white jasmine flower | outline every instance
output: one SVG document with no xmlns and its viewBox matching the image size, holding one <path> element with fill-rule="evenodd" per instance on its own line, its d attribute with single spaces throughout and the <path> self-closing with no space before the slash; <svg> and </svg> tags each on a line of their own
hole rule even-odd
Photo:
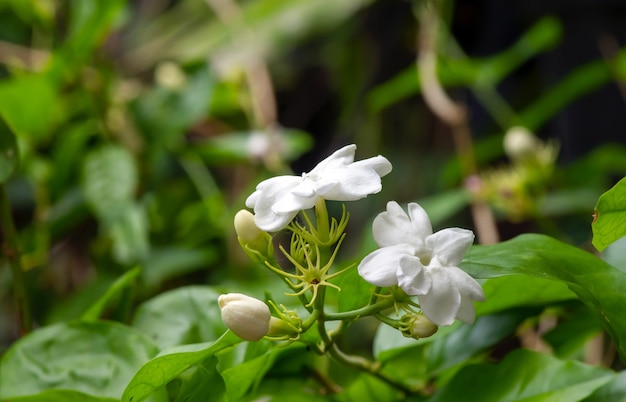
<svg viewBox="0 0 626 402">
<path fill-rule="evenodd" d="M 268 332 L 270 327 L 271 314 L 268 306 L 260 300 L 243 294 L 235 293 L 224 294 L 218 297 L 218 304 L 221 310 L 222 319 L 228 328 L 234 333 L 241 338 L 248 341 L 257 341 L 264 337 Z"/>
<path fill-rule="evenodd" d="M 475 311 L 471 300 L 484 301 L 484 294 L 480 285 L 470 276 L 457 266 L 472 243 L 474 238 L 473 231 L 459 228 L 447 228 L 433 234 L 430 220 L 422 207 L 415 203 L 408 204 L 408 216 L 396 202 L 391 201 L 387 205 L 387 210 L 376 217 L 373 223 L 373 233 L 375 241 L 381 248 L 366 256 L 358 267 L 359 274 L 367 281 L 378 286 L 399 286 L 409 295 L 417 295 L 422 312 L 436 325 L 451 325 L 455 318 L 471 324 L 475 318 Z"/>
<path fill-rule="evenodd" d="M 353 144 L 344 147 L 335 152 L 317 165 L 313 170 L 300 176 L 280 176 L 271 178 L 260 183 L 246 201 L 247 206 L 254 209 L 256 225 L 264 231 L 277 231 L 285 227 L 302 210 L 312 208 L 320 197 L 326 200 L 343 201 L 351 201 L 363 198 L 370 194 L 378 193 L 382 188 L 381 177 L 389 173 L 392 169 L 390 162 L 382 156 L 378 156 L 355 162 L 354 157 L 357 146 Z"/>
</svg>

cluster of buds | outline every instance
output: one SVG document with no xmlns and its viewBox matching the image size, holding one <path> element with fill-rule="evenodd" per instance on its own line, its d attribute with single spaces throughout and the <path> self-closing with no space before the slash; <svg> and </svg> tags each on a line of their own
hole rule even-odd
<svg viewBox="0 0 626 402">
<path fill-rule="evenodd" d="M 545 193 L 549 181 L 553 173 L 558 152 L 558 146 L 553 142 L 543 142 L 532 133 L 523 127 L 511 127 L 504 136 L 503 148 L 511 163 L 507 166 L 486 171 L 478 176 L 470 177 L 466 184 L 471 193 L 478 199 L 487 203 L 503 214 L 512 221 L 519 221 L 537 215 L 539 208 L 538 202 Z"/>
</svg>

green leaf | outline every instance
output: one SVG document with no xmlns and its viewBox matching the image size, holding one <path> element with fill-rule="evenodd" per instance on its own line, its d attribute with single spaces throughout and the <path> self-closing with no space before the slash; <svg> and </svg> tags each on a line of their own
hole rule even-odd
<svg viewBox="0 0 626 402">
<path fill-rule="evenodd" d="M 89 395 L 78 391 L 68 390 L 49 390 L 33 395 L 11 398 L 9 402 L 117 402 L 119 399 L 108 398 Z"/>
<path fill-rule="evenodd" d="M 133 155 L 125 148 L 114 145 L 105 145 L 87 154 L 83 168 L 83 177 L 82 186 L 88 205 L 95 211 L 99 218 L 110 221 L 114 220 L 117 216 L 119 208 L 134 199 L 134 195 L 138 182 L 138 174 Z"/>
<path fill-rule="evenodd" d="M 593 244 L 599 251 L 603 251 L 610 244 L 626 235 L 626 176 L 608 191 L 601 195 L 596 205 L 594 215 L 594 220 L 592 224 L 593 236 Z"/>
<path fill-rule="evenodd" d="M 106 293 L 93 304 L 81 317 L 82 320 L 87 321 L 93 321 L 98 319 L 108 304 L 126 288 L 132 285 L 141 272 L 141 267 L 137 267 L 124 274 L 119 278 L 107 289 Z"/>
<path fill-rule="evenodd" d="M 582 401 L 586 402 L 622 402 L 626 400 L 626 371 L 622 371 L 612 380 L 597 390 L 587 398 Z"/>
<path fill-rule="evenodd" d="M 493 402 L 502 401 L 520 401 L 531 402 L 564 401 L 573 402 L 581 400 L 615 377 L 614 373 L 607 369 L 590 366 L 574 361 L 561 361 L 551 356 L 520 349 L 509 353 L 503 361 L 496 365 L 492 364 L 480 364 L 468 366 L 462 369 L 452 378 L 448 384 L 439 390 L 430 401 L 435 402 L 457 401 L 466 399 L 470 389 L 472 400 Z"/>
<path fill-rule="evenodd" d="M 515 276 L 507 276 L 489 279 L 482 286 L 485 293 L 485 302 L 480 302 L 475 304 L 477 314 L 482 315 L 505 310 L 513 307 L 526 306 L 543 306 L 567 300 L 575 299 L 578 297 L 562 282 L 538 277 L 517 275 Z"/>
<path fill-rule="evenodd" d="M 220 135 L 203 142 L 198 143 L 195 149 L 207 163 L 215 164 L 261 160 L 262 156 L 255 154 L 264 146 L 276 148 L 280 149 L 280 156 L 285 161 L 291 161 L 295 160 L 306 152 L 310 150 L 313 144 L 311 136 L 303 131 L 290 129 L 274 129 L 272 133 L 250 132 L 236 132 Z"/>
<path fill-rule="evenodd" d="M 16 139 L 14 135 L 4 122 L 0 115 L 0 184 L 6 181 L 10 177 L 17 167 L 19 160 L 18 149 Z"/>
<path fill-rule="evenodd" d="M 367 306 L 372 295 L 372 290 L 374 286 L 365 281 L 358 273 L 356 266 L 341 274 L 334 283 L 342 289 L 337 295 L 338 301 L 338 311 L 343 312 L 352 310 Z"/>
<path fill-rule="evenodd" d="M 40 139 L 44 138 L 52 131 L 58 120 L 58 114 L 59 104 L 56 89 L 46 76 L 40 75 L 27 75 L 0 82 L 0 114 L 15 133 L 25 138 Z"/>
<path fill-rule="evenodd" d="M 258 342 L 250 342 L 239 345 L 234 349 L 224 354 L 219 356 L 219 360 L 218 369 L 224 380 L 228 400 L 238 400 L 249 391 L 257 388 L 266 374 L 272 367 L 281 354 L 287 353 L 291 353 L 295 350 L 304 350 L 306 346 L 299 344 L 295 344 L 282 348 L 276 348 L 274 344 L 268 341 L 260 341 Z"/>
<path fill-rule="evenodd" d="M 217 360 L 216 356 L 211 356 L 199 364 L 183 373 L 179 378 L 181 383 L 176 394 L 175 402 L 206 402 L 209 396 L 212 401 L 217 401 L 224 400 L 225 390 L 224 381 L 216 370 Z M 169 384 L 168 391 L 172 395 L 173 384 Z"/>
<path fill-rule="evenodd" d="M 142 364 L 157 354 L 157 349 L 147 337 L 134 329 L 114 322 L 85 322 L 75 321 L 42 328 L 22 338 L 11 346 L 0 362 L 0 376 L 2 383 L 0 390 L 0 399 L 37 394 L 48 390 L 61 389 L 80 392 L 94 396 L 120 399 L 125 386 Z"/>
<path fill-rule="evenodd" d="M 116 261 L 126 265 L 131 265 L 143 261 L 148 255 L 150 246 L 148 237 L 149 225 L 148 219 L 143 205 L 129 202 L 118 206 L 114 216 L 112 215 L 105 223 L 104 229 L 110 236 L 113 242 L 113 255 Z"/>
<path fill-rule="evenodd" d="M 537 309 L 509 311 L 480 317 L 471 325 L 458 322 L 448 327 L 440 327 L 439 331 L 432 337 L 419 340 L 403 337 L 400 332 L 385 325 L 381 325 L 377 331 L 374 346 L 374 351 L 377 358 L 383 365 L 385 372 L 394 377 L 402 379 L 409 384 L 419 387 L 423 387 L 433 378 L 444 370 L 467 361 L 479 355 L 496 343 L 514 334 L 519 325 L 531 314 L 537 313 Z"/>
<path fill-rule="evenodd" d="M 228 330 L 222 337 L 213 342 L 180 346 L 168 350 L 162 353 L 142 366 L 132 379 L 124 391 L 122 398 L 122 402 L 139 402 L 144 400 L 153 393 L 164 386 L 184 371 L 221 351 L 242 341 L 242 340 Z"/>
<path fill-rule="evenodd" d="M 137 309 L 132 325 L 147 334 L 158 346 L 161 350 L 182 344 L 204 342 L 217 338 L 226 330 L 226 326 L 222 323 L 221 314 L 217 300 L 220 293 L 207 286 L 187 286 L 163 293 L 145 302 Z"/>
<path fill-rule="evenodd" d="M 494 245 L 472 247 L 461 264 L 462 268 L 475 278 L 489 278 L 514 274 L 521 274 L 557 280 L 564 283 L 586 304 L 602 318 L 603 324 L 615 342 L 621 358 L 626 361 L 626 317 L 623 313 L 626 290 L 626 274 L 609 265 L 596 256 L 547 236 L 535 234 L 526 234 L 511 240 Z"/>
</svg>

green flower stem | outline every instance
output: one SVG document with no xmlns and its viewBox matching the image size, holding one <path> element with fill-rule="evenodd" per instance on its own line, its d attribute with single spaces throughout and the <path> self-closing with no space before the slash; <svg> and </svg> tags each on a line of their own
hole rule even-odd
<svg viewBox="0 0 626 402">
<path fill-rule="evenodd" d="M 337 313 L 329 313 L 325 314 L 325 318 L 327 321 L 346 320 L 355 320 L 361 317 L 375 314 L 394 305 L 395 300 L 391 298 L 388 298 L 373 304 L 368 305 L 358 309 L 350 311 Z"/>
<path fill-rule="evenodd" d="M 17 307 L 19 320 L 18 327 L 20 334 L 24 335 L 32 330 L 32 318 L 29 303 L 27 296 L 24 274 L 20 259 L 20 253 L 17 236 L 14 224 L 9 201 L 5 186 L 0 184 L 0 228 L 3 234 L 4 242 L 1 246 L 2 252 L 6 257 L 10 265 L 13 277 L 14 296 Z"/>
<path fill-rule="evenodd" d="M 319 241 L 323 244 L 328 242 L 330 238 L 330 229 L 328 212 L 326 206 L 325 200 L 320 197 L 316 202 L 315 206 L 316 222 L 316 229 Z"/>
</svg>

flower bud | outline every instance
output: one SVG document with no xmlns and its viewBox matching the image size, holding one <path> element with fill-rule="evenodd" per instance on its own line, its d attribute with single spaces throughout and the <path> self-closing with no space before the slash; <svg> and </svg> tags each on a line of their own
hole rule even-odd
<svg viewBox="0 0 626 402">
<path fill-rule="evenodd" d="M 267 260 L 272 258 L 274 252 L 271 235 L 259 229 L 255 222 L 253 214 L 249 210 L 242 209 L 234 216 L 234 225 L 240 245 L 251 258 L 260 262 Z"/>
<path fill-rule="evenodd" d="M 254 215 L 249 211 L 245 209 L 242 209 L 235 215 L 234 220 L 234 224 L 235 230 L 238 236 L 243 242 L 247 243 L 254 242 L 263 236 L 264 232 L 259 229 L 256 225 L 254 221 Z"/>
<path fill-rule="evenodd" d="M 404 336 L 416 339 L 425 338 L 429 337 L 436 333 L 438 329 L 438 326 L 430 321 L 427 317 L 421 314 L 416 314 L 404 316 L 402 321 L 407 322 L 408 320 L 408 324 L 402 332 Z"/>
<path fill-rule="evenodd" d="M 269 308 L 265 303 L 257 299 L 238 293 L 229 293 L 218 297 L 218 303 L 221 310 L 222 319 L 228 328 L 234 333 L 241 338 L 248 341 L 258 341 L 268 333 L 269 329 L 271 316 Z"/>
<path fill-rule="evenodd" d="M 520 126 L 516 126 L 509 129 L 505 135 L 503 145 L 506 154 L 512 159 L 518 159 L 527 157 L 535 153 L 538 148 L 539 142 L 535 136 L 530 131 L 525 128 Z"/>
</svg>

